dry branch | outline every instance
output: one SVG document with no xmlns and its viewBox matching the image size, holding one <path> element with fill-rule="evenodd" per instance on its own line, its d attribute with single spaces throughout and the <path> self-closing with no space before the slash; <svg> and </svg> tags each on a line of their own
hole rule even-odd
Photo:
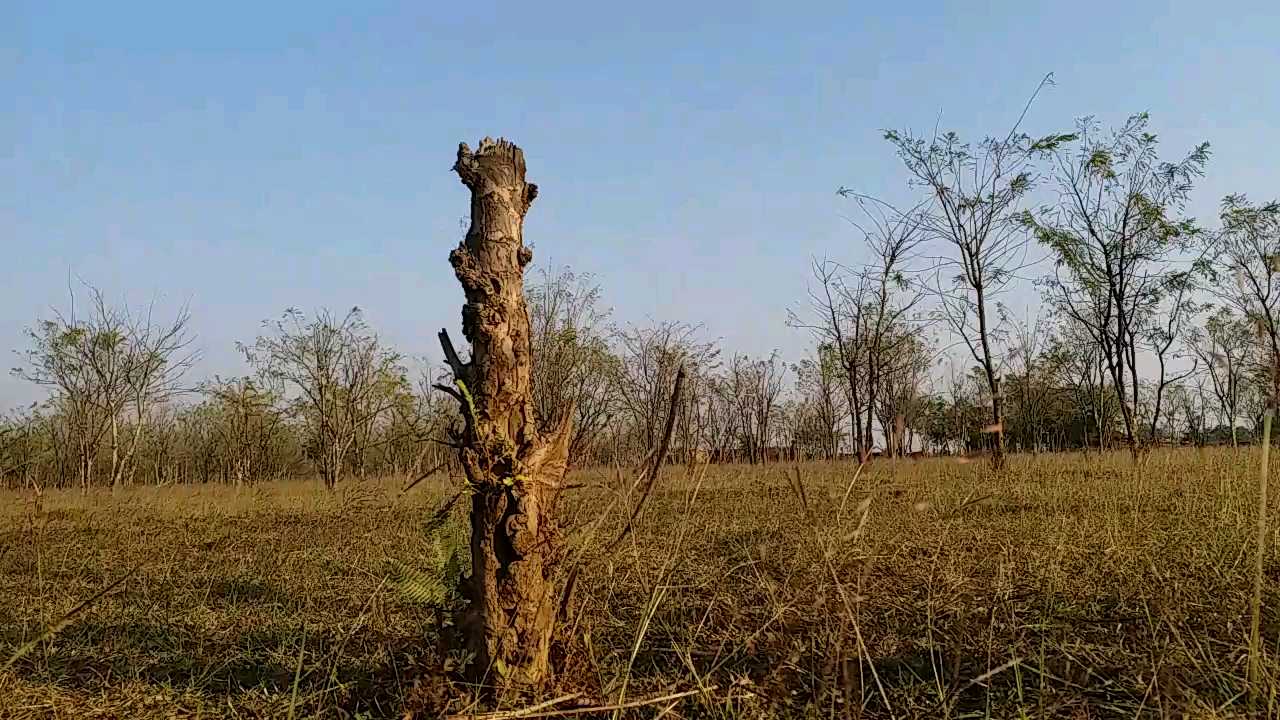
<svg viewBox="0 0 1280 720">
<path fill-rule="evenodd" d="M 712 686 L 702 689 L 696 689 L 622 703 L 544 712 L 536 711 L 549 705 L 545 703 L 521 710 L 492 712 L 479 714 L 458 714 L 447 716 L 446 720 L 514 720 L 520 718 L 540 718 L 563 717 L 599 713 L 650 706 L 681 699 L 701 694 L 708 694 L 717 690 L 717 686 Z M 551 704 L 560 704 L 577 696 L 569 695 L 555 700 Z"/>
</svg>

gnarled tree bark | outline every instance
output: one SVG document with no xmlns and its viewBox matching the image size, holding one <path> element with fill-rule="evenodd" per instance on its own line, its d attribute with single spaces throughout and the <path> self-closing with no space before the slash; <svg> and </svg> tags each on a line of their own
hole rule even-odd
<svg viewBox="0 0 1280 720">
<path fill-rule="evenodd" d="M 460 625 L 469 651 L 474 654 L 473 673 L 478 681 L 529 687 L 543 684 L 551 674 L 549 655 L 558 607 L 557 566 L 561 545 L 554 511 L 566 468 L 573 411 L 564 413 L 565 421 L 545 438 L 537 430 L 531 385 L 532 361 L 529 318 L 523 291 L 523 273 L 533 254 L 522 242 L 523 219 L 538 192 L 536 186 L 526 182 L 523 151 L 509 141 L 485 138 L 473 153 L 465 143 L 459 146 L 454 170 L 471 193 L 470 227 L 464 239 L 449 257 L 467 299 L 462 309 L 463 333 L 471 345 L 471 360 L 462 362 L 443 329 L 439 337 L 457 387 L 448 389 L 460 402 L 465 423 L 458 439 L 460 461 L 472 493 L 470 550 L 473 571 L 463 590 L 469 603 Z"/>
</svg>

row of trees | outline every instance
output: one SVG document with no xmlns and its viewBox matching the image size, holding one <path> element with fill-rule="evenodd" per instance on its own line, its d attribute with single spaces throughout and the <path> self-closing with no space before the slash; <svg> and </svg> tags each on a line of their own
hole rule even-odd
<svg viewBox="0 0 1280 720">
<path fill-rule="evenodd" d="M 13 373 L 49 390 L 49 400 L 8 416 L 0 426 L 0 468 L 9 484 L 49 487 L 157 483 L 226 482 L 240 485 L 258 480 L 316 474 L 332 489 L 342 474 L 410 474 L 447 461 L 448 454 L 427 440 L 442 435 L 449 405 L 412 382 L 399 354 L 384 345 L 355 308 L 342 317 L 323 311 L 311 319 L 293 308 L 265 326 L 262 336 L 240 347 L 252 374 L 191 384 L 186 376 L 196 358 L 185 309 L 169 323 L 157 323 L 152 307 L 142 314 L 110 306 L 101 293 L 90 288 L 88 313 L 62 312 L 30 329 L 23 363 Z"/>
<path fill-rule="evenodd" d="M 161 329 L 108 306 L 100 294 L 91 291 L 89 317 L 59 316 L 32 331 L 22 375 L 51 389 L 50 401 L 9 416 L 0 428 L 0 464 L 10 485 L 62 486 L 100 484 L 220 482 L 240 484 L 266 479 L 317 475 L 331 488 L 343 474 L 414 476 L 452 461 L 446 437 L 458 419 L 455 404 L 432 388 L 432 373 L 412 376 L 401 356 L 383 344 L 355 308 L 342 317 L 323 312 L 311 319 L 294 309 L 265 325 L 263 335 L 241 347 L 252 374 L 186 385 L 184 376 L 194 359 L 184 311 Z M 536 415 L 545 429 L 559 426 L 564 408 L 573 408 L 572 457 L 580 464 L 635 463 L 661 434 L 669 390 L 680 365 L 687 373 L 673 440 L 675 459 L 754 462 L 912 452 L 969 453 L 989 447 L 990 388 L 982 366 L 943 362 L 927 315 L 905 311 L 923 303 L 921 291 L 907 283 L 872 282 L 884 273 L 854 273 L 858 285 L 845 284 L 842 266 L 821 262 L 815 269 L 826 282 L 815 306 L 846 320 L 856 346 L 834 334 L 836 326 L 811 325 L 824 338 L 807 357 L 789 365 L 776 353 L 761 358 L 725 354 L 694 326 L 674 322 L 614 328 L 599 287 L 565 269 L 543 271 L 529 289 Z M 1125 440 L 1123 412 L 1100 348 L 1070 319 L 1054 325 L 1040 320 L 1009 324 L 1003 431 L 1012 450 L 1030 451 L 1111 446 Z M 1194 368 L 1158 389 L 1159 376 L 1141 381 L 1133 416 L 1159 442 L 1249 441 L 1273 381 L 1255 327 L 1222 305 L 1186 331 L 1176 348 L 1194 360 Z M 862 299 L 861 314 L 836 298 Z"/>
<path fill-rule="evenodd" d="M 1160 159 L 1146 113 L 1108 131 L 1091 117 L 1078 121 L 1073 132 L 1033 137 L 1020 131 L 1021 117 L 1009 132 L 970 145 L 952 132 L 923 138 L 904 131 L 887 131 L 919 200 L 902 208 L 846 190 L 840 192 L 856 201 L 863 244 L 860 263 L 816 262 L 810 308 L 793 316 L 793 324 L 813 332 L 818 355 L 830 355 L 839 375 L 854 451 L 865 457 L 877 446 L 873 425 L 886 452 L 899 452 L 901 429 L 916 429 L 928 446 L 956 451 L 987 447 L 999 467 L 1007 440 L 1018 448 L 1107 446 L 1118 439 L 1136 458 L 1153 443 L 1177 439 L 1204 442 L 1212 419 L 1236 442 L 1240 424 L 1255 425 L 1280 384 L 1277 304 L 1280 300 L 1280 207 L 1233 195 L 1223 199 L 1219 228 L 1210 231 L 1185 214 L 1186 201 L 1210 158 L 1207 143 L 1172 161 Z M 942 332 L 971 361 L 973 370 L 934 384 L 932 398 L 918 395 L 930 331 Z M 1002 297 L 1015 287 L 1037 287 L 1055 324 L 1015 322 Z"/>
<path fill-rule="evenodd" d="M 0 424 L 0 471 L 8 484 L 48 487 L 203 482 L 251 483 L 262 479 L 316 475 L 330 488 L 344 475 L 416 475 L 452 462 L 448 436 L 459 420 L 456 404 L 437 389 L 442 368 L 411 374 L 408 360 L 381 340 L 356 308 L 341 316 L 323 310 L 312 318 L 293 308 L 266 324 L 257 339 L 239 346 L 251 373 L 195 383 L 187 377 L 196 357 L 185 309 L 163 326 L 150 308 L 144 314 L 112 307 L 99 292 L 89 289 L 90 313 L 57 314 L 28 332 L 27 345 L 15 374 L 47 389 L 49 400 L 8 416 Z M 535 409 L 540 425 L 557 428 L 567 407 L 573 410 L 572 454 L 581 463 L 636 463 L 661 434 L 671 385 L 680 366 L 689 377 L 677 421 L 676 456 L 692 461 L 702 456 L 762 463 L 795 444 L 789 437 L 794 402 L 783 396 L 788 368 L 777 353 L 761 358 L 727 356 L 695 326 L 677 322 L 615 328 L 597 286 L 565 269 L 545 271 L 528 290 L 535 367 Z M 840 451 L 837 437 L 822 454 L 830 457 Z"/>
<path fill-rule="evenodd" d="M 1006 444 L 1019 451 L 1126 445 L 1135 456 L 1155 442 L 1248 441 L 1280 379 L 1280 206 L 1233 195 L 1223 199 L 1219 227 L 1210 231 L 1183 214 L 1187 197 L 1210 157 L 1205 144 L 1172 161 L 1160 160 L 1147 115 L 1136 115 L 1111 131 L 1086 118 L 1071 132 L 1032 138 L 1017 129 L 970 146 L 951 133 L 929 137 L 887 132 L 920 199 L 907 208 L 842 189 L 855 208 L 861 241 L 848 254 L 857 261 L 815 260 L 808 305 L 790 313 L 790 323 L 814 339 L 808 355 L 792 365 L 775 352 L 762 358 L 726 353 L 696 325 L 676 321 L 615 327 L 598 286 L 566 269 L 544 269 L 526 289 L 533 357 L 532 400 L 539 428 L 548 434 L 573 412 L 569 455 L 576 464 L 637 462 L 662 433 L 671 385 L 682 366 L 687 377 L 675 423 L 673 458 L 762 462 L 780 458 L 991 450 L 998 463 Z M 437 390 L 444 369 L 410 372 L 410 360 L 383 342 L 355 308 L 344 315 L 287 311 L 241 349 L 251 373 L 196 383 L 187 377 L 196 358 L 186 309 L 161 322 L 154 307 L 136 311 L 114 307 L 91 288 L 86 308 L 71 307 L 32 327 L 16 374 L 48 390 L 49 400 L 0 422 L 0 472 L 8 483 L 48 486 L 213 481 L 243 483 L 271 477 L 317 475 L 331 488 L 346 474 L 420 474 L 449 461 L 447 430 L 458 423 L 457 404 Z M 1037 287 L 1054 321 L 1016 321 L 1003 301 L 1015 286 Z"/>
</svg>

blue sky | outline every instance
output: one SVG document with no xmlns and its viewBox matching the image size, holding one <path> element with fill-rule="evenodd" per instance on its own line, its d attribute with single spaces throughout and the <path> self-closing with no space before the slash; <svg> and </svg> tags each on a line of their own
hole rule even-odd
<svg viewBox="0 0 1280 720">
<path fill-rule="evenodd" d="M 855 258 L 857 236 L 840 216 L 851 209 L 834 192 L 843 185 L 891 199 L 906 199 L 905 176 L 879 129 L 946 127 L 970 136 L 1007 128 L 1044 72 L 1057 80 L 1036 102 L 1025 127 L 1035 133 L 1068 128 L 1076 115 L 1095 114 L 1109 122 L 1146 109 L 1170 156 L 1206 139 L 1214 149 L 1208 176 L 1195 191 L 1193 212 L 1210 220 L 1223 193 L 1280 196 L 1280 7 L 1275 2 L 931 3 L 511 2 L 37 3 L 0 0 L 0 167 L 0 352 L 22 348 L 21 329 L 65 300 L 69 273 L 128 303 L 189 301 L 204 357 L 198 375 L 242 371 L 234 346 L 286 307 L 362 307 L 382 334 L 405 352 L 435 356 L 434 330 L 457 325 L 461 294 L 445 258 L 458 239 L 468 195 L 449 170 L 458 142 L 503 134 L 523 146 L 540 193 L 525 226 L 537 259 L 596 274 L 619 320 L 682 319 L 701 323 L 729 349 L 760 353 L 779 346 L 795 357 L 806 338 L 785 326 L 786 309 L 803 301 L 811 255 Z M 5 375 L 0 381 L 0 408 L 36 398 L 36 391 Z"/>
</svg>

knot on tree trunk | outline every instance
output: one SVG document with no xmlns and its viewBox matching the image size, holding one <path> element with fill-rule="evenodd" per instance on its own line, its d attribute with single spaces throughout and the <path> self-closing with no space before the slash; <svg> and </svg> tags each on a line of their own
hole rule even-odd
<svg viewBox="0 0 1280 720">
<path fill-rule="evenodd" d="M 449 261 L 455 271 L 455 275 L 468 293 L 481 291 L 484 287 L 483 272 L 474 256 L 464 244 L 450 252 Z"/>
<path fill-rule="evenodd" d="M 537 546 L 537 539 L 529 528 L 529 518 L 521 513 L 512 515 L 507 520 L 506 529 L 512 548 L 516 555 L 521 557 L 531 554 Z"/>
</svg>

